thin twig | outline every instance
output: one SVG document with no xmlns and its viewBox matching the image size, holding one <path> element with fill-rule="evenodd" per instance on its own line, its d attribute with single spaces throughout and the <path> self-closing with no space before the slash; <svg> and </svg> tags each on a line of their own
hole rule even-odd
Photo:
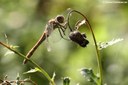
<svg viewBox="0 0 128 85">
<path fill-rule="evenodd" d="M 28 60 L 29 61 L 34 65 L 39 68 L 41 73 L 53 84 L 51 85 L 55 85 L 54 81 L 51 80 L 51 78 L 47 72 L 36 63 L 31 59 L 27 58 L 26 57 L 26 56 L 19 52 L 15 50 L 9 45 L 5 44 L 1 42 L 0 41 L 0 45 L 1 45 L 12 51 L 16 54 L 22 57 L 23 58 Z"/>
</svg>

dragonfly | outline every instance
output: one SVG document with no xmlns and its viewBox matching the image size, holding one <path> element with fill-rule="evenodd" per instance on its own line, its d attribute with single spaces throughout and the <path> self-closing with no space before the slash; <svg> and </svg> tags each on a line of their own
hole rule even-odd
<svg viewBox="0 0 128 85">
<path fill-rule="evenodd" d="M 54 18 L 49 20 L 45 27 L 45 29 L 41 36 L 34 46 L 32 47 L 28 53 L 27 52 L 26 58 L 28 58 L 28 59 L 24 59 L 23 64 L 26 64 L 28 60 L 29 59 L 40 45 L 40 44 L 48 38 L 54 30 L 58 28 L 58 30 L 60 34 L 60 35 L 63 39 L 67 40 L 69 39 L 64 38 L 63 35 L 65 35 L 65 31 L 67 27 L 67 23 L 64 16 L 62 15 L 58 15 Z"/>
</svg>

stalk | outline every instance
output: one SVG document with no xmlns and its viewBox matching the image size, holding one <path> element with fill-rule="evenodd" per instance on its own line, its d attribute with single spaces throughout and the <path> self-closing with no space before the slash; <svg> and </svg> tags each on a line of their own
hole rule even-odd
<svg viewBox="0 0 128 85">
<path fill-rule="evenodd" d="M 51 78 L 47 72 L 36 63 L 31 59 L 30 58 L 26 58 L 26 56 L 19 52 L 15 50 L 9 45 L 5 44 L 1 42 L 0 41 L 0 45 L 1 45 L 12 51 L 16 54 L 23 58 L 24 59 L 26 59 L 32 63 L 35 67 L 39 68 L 41 73 L 49 80 L 50 83 L 51 81 L 51 85 L 55 85 L 55 83 Z"/>
<path fill-rule="evenodd" d="M 100 81 L 99 79 L 100 85 L 104 84 L 103 83 L 103 80 L 102 67 L 101 59 L 99 50 L 98 49 L 97 42 L 92 28 L 87 18 L 80 12 L 75 10 L 71 10 L 69 13 L 68 17 L 68 21 L 69 21 L 69 17 L 73 11 L 74 12 L 75 12 L 79 14 L 84 17 L 85 21 L 85 23 L 86 23 L 88 28 L 91 32 L 94 42 L 96 51 L 97 57 L 96 56 L 97 60 L 98 68 L 100 76 Z M 69 27 L 71 28 L 69 24 L 68 22 Z"/>
</svg>

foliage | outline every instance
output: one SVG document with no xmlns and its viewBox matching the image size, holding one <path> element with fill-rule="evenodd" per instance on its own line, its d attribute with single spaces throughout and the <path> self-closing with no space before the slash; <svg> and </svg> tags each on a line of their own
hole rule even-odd
<svg viewBox="0 0 128 85">
<path fill-rule="evenodd" d="M 124 40 L 115 45 L 109 47 L 101 50 L 102 62 L 103 68 L 104 82 L 110 85 L 127 85 L 128 80 L 127 77 L 127 65 L 128 67 L 127 60 L 127 48 L 128 50 L 127 43 L 127 34 L 128 20 L 126 19 L 128 16 L 127 7 L 127 3 L 118 4 L 116 3 L 109 4 L 107 3 L 103 3 L 102 0 L 97 1 L 97 0 L 93 1 L 85 0 L 10 0 L 0 0 L 0 41 L 7 43 L 5 44 L 20 46 L 14 49 L 24 54 L 26 54 L 30 49 L 36 42 L 44 30 L 45 25 L 49 19 L 50 19 L 61 13 L 65 14 L 67 13 L 63 11 L 68 8 L 72 8 L 78 10 L 88 17 L 93 29 L 96 36 L 97 41 L 106 41 L 114 39 L 123 38 Z M 56 74 L 55 80 L 57 85 L 62 84 L 61 77 L 66 76 L 71 77 L 71 85 L 78 83 L 81 85 L 92 85 L 83 78 L 82 79 L 80 73 L 76 70 L 85 67 L 89 67 L 93 68 L 94 73 L 97 73 L 97 66 L 95 57 L 96 55 L 93 42 L 92 43 L 91 36 L 89 30 L 85 30 L 82 26 L 80 32 L 86 32 L 87 38 L 90 42 L 86 49 L 80 47 L 76 44 L 62 39 L 56 42 L 51 43 L 52 48 L 52 52 L 47 52 L 45 44 L 42 44 L 35 53 L 31 59 L 36 62 L 51 75 L 55 72 Z M 21 58 L 13 53 L 9 53 L 8 49 L 3 48 L 5 47 L 0 46 L 0 78 L 4 78 L 6 74 L 10 78 L 7 80 L 12 80 L 16 77 L 18 72 L 25 80 L 26 77 L 31 76 L 31 80 L 35 81 L 38 85 L 42 84 L 47 85 L 49 81 L 47 81 L 45 77 L 42 77 L 39 73 L 29 74 L 21 74 L 35 67 L 29 62 L 26 66 L 22 65 L 23 58 Z M 74 14 L 75 18 L 71 18 L 72 27 L 76 20 L 80 16 Z M 7 35 L 8 43 L 6 40 L 5 33 Z M 58 38 L 58 36 L 55 37 Z"/>
</svg>

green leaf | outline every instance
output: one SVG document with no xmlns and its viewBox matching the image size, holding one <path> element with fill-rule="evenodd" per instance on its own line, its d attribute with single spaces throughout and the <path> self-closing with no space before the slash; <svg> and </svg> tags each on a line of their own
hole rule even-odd
<svg viewBox="0 0 128 85">
<path fill-rule="evenodd" d="M 53 82 L 54 80 L 56 75 L 54 71 L 52 78 Z"/>
<path fill-rule="evenodd" d="M 15 53 L 14 52 L 10 50 L 7 49 L 6 54 L 5 52 L 4 56 L 10 55 Z M 12 49 L 15 49 L 19 47 L 19 46 L 10 45 L 11 50 Z"/>
<path fill-rule="evenodd" d="M 82 68 L 81 70 L 80 68 L 80 72 L 87 80 L 87 81 L 91 82 L 97 85 L 99 85 L 99 77 L 98 76 L 94 74 L 93 70 L 90 68 L 86 69 L 88 68 Z"/>
<path fill-rule="evenodd" d="M 33 73 L 37 72 L 41 72 L 40 69 L 36 67 L 37 68 L 35 68 L 23 73 L 24 74 Z"/>
<path fill-rule="evenodd" d="M 9 50 L 3 55 L 5 56 L 10 55 L 15 53 Z"/>
<path fill-rule="evenodd" d="M 19 46 L 14 45 L 10 45 L 10 48 L 15 49 L 15 48 L 19 48 Z"/>
</svg>

